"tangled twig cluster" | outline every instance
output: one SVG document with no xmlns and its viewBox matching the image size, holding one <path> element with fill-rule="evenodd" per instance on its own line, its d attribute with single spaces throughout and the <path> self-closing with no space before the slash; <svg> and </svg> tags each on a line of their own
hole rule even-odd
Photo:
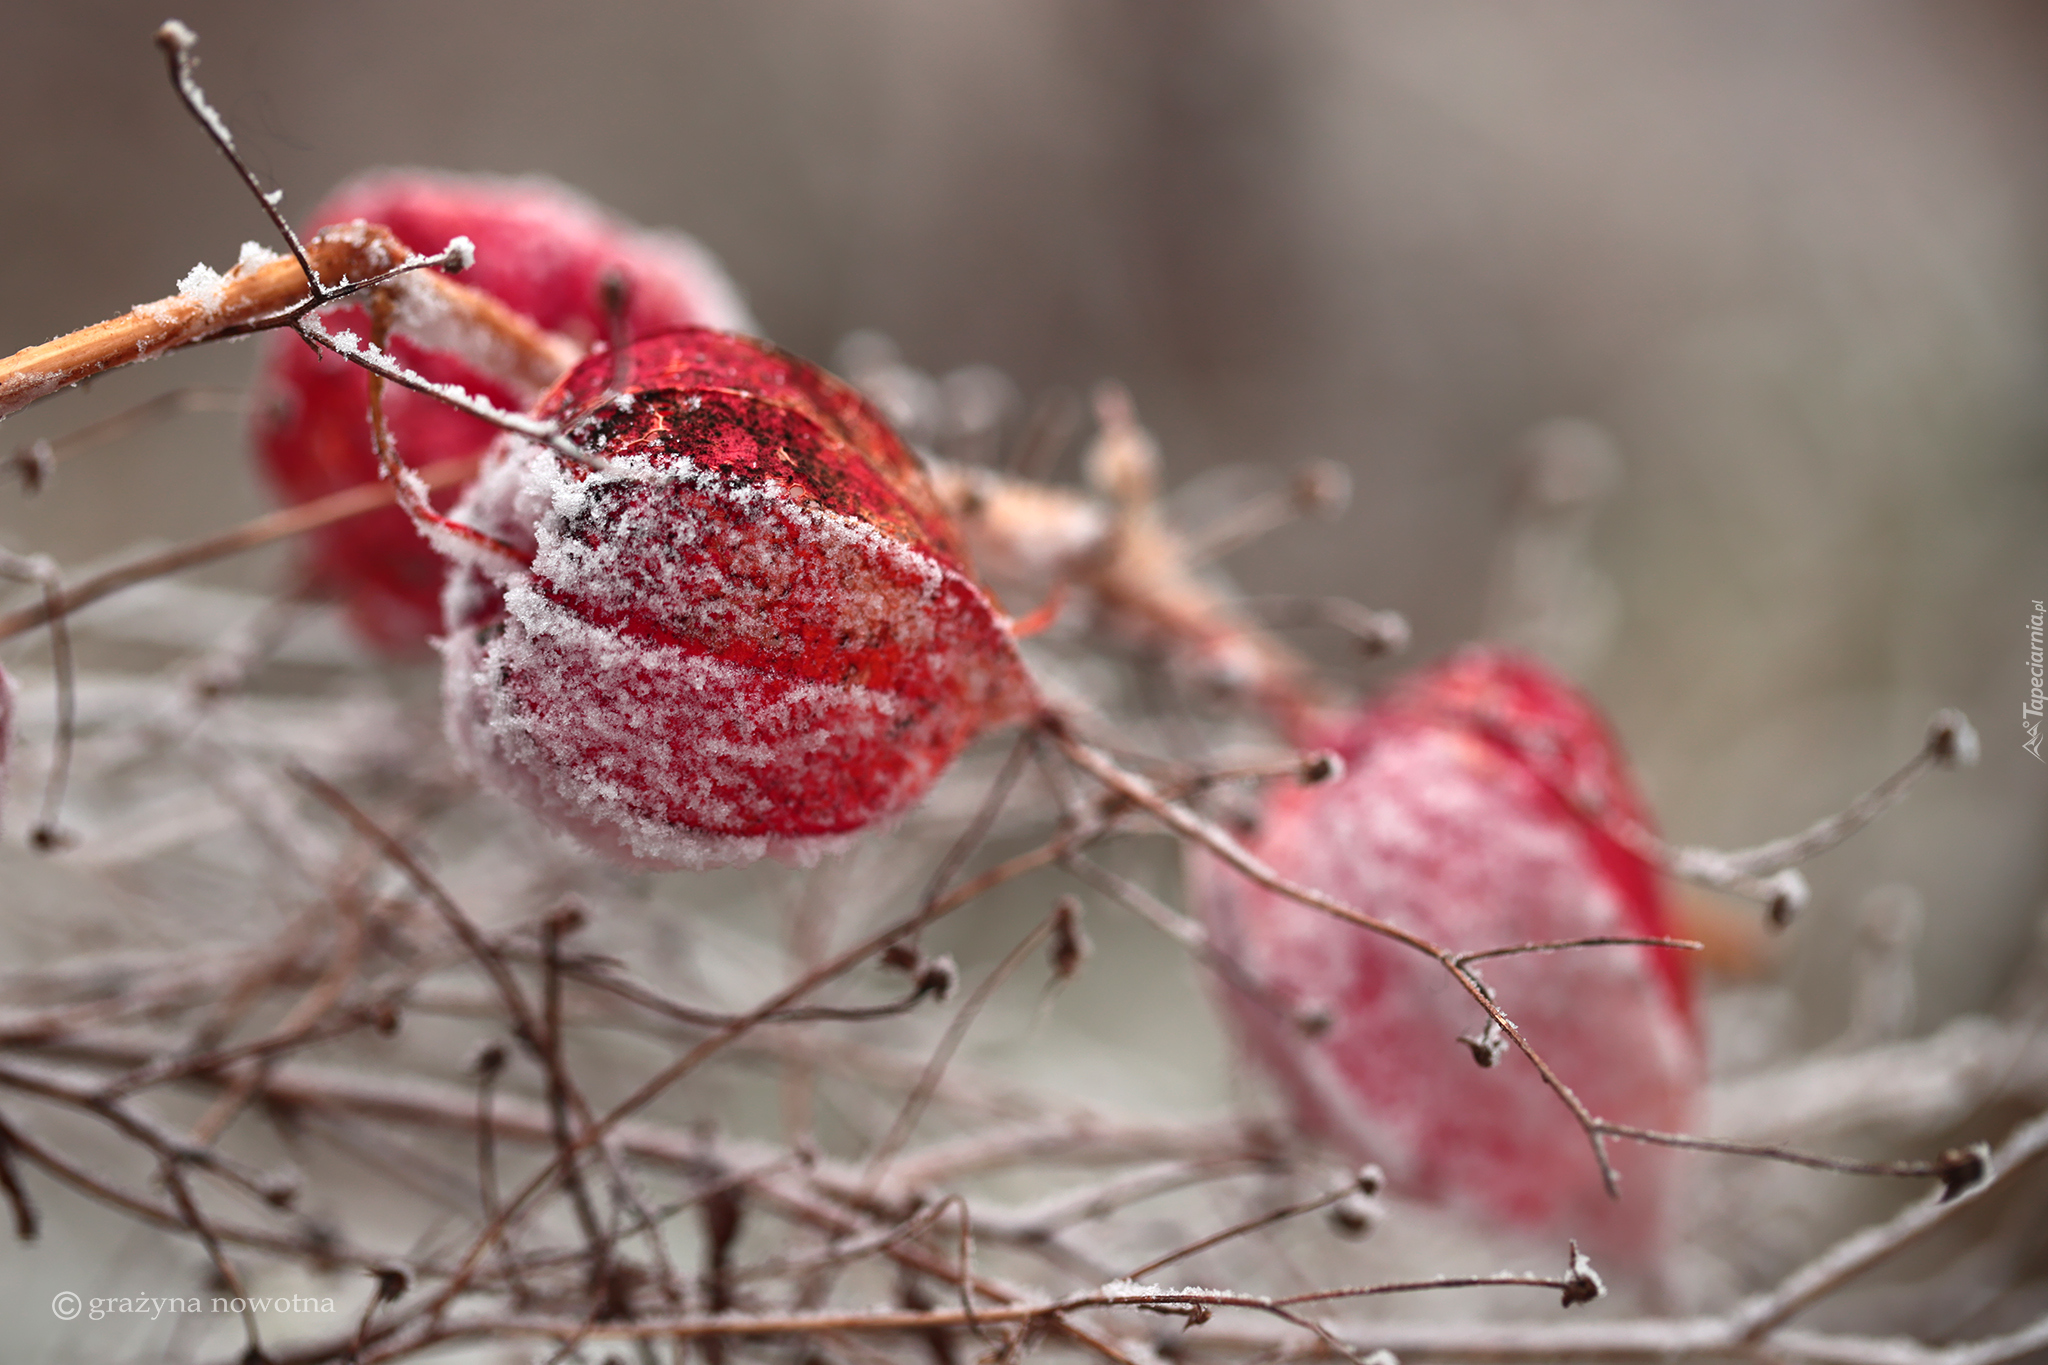
<svg viewBox="0 0 2048 1365">
<path fill-rule="evenodd" d="M 1827 1155 L 1784 1142 L 1783 1131 L 1829 1134 L 1866 1121 L 1873 1097 L 1845 1078 L 1900 1065 L 1892 1043 L 1722 1088 L 1713 1136 L 1653 1130 L 1595 1111 L 1479 973 L 1504 956 L 1691 947 L 1673 936 L 1609 934 L 1459 948 L 1296 880 L 1250 851 L 1217 795 L 1264 782 L 1329 782 L 1337 765 L 1324 753 L 1151 760 L 1124 751 L 1108 699 L 1049 685 L 1003 761 L 969 763 L 893 835 L 877 888 L 857 894 L 821 872 L 794 894 L 786 963 L 709 967 L 684 952 L 632 964 L 585 942 L 660 919 L 632 905 L 654 883 L 595 874 L 498 807 L 481 817 L 462 780 L 417 744 L 400 701 L 367 698 L 356 731 L 337 738 L 341 702 L 279 703 L 252 683 L 286 636 L 276 621 L 147 679 L 118 722 L 71 661 L 69 618 L 88 604 L 194 564 L 400 504 L 421 523 L 443 523 L 426 494 L 472 476 L 474 460 L 405 470 L 376 408 L 386 382 L 422 391 L 594 473 L 609 467 L 566 423 L 510 411 L 420 376 L 381 345 L 327 329 L 318 313 L 352 298 L 389 313 L 413 304 L 544 385 L 570 363 L 559 339 L 455 279 L 474 251 L 462 238 L 431 254 L 362 224 L 301 240 L 243 163 L 191 74 L 191 33 L 172 23 L 160 35 L 179 94 L 269 211 L 292 254 L 247 253 L 233 273 L 0 363 L 0 417 L 102 370 L 181 346 L 283 327 L 368 372 L 385 479 L 75 580 L 37 557 L 0 559 L 33 597 L 0 618 L 0 640 L 47 632 L 55 723 L 24 727 L 48 777 L 32 842 L 67 866 L 128 874 L 166 919 L 194 911 L 178 897 L 179 781 L 204 786 L 205 838 L 263 864 L 236 896 L 269 907 L 269 934 L 177 928 L 154 947 L 16 972 L 0 1022 L 0 1186 L 23 1242 L 40 1235 L 51 1181 L 201 1248 L 206 1301 L 233 1305 L 245 1360 L 389 1362 L 472 1341 L 540 1343 L 544 1359 L 773 1350 L 819 1360 L 1014 1358 L 1046 1346 L 1134 1365 L 1157 1358 L 1558 1358 L 2000 1362 L 2048 1348 L 2048 1322 L 1948 1346 L 1797 1327 L 1794 1320 L 1913 1244 L 1961 1226 L 2024 1179 L 2048 1145 L 2042 1118 L 2015 1126 L 1995 1156 L 1980 1144 L 1894 1160 Z M 1603 1277 L 1575 1243 L 1551 1270 L 1351 1280 L 1334 1248 L 1390 1218 L 1379 1172 L 1340 1172 L 1293 1133 L 1261 1122 L 1160 1122 L 994 1079 L 959 1060 L 966 1034 L 1035 958 L 1048 990 L 1118 965 L 1091 957 L 1075 900 L 1054 900 L 937 1023 L 963 972 L 927 946 L 951 915 L 1059 874 L 1161 930 L 1235 990 L 1266 992 L 1204 925 L 1116 865 L 1115 845 L 1161 831 L 1280 896 L 1421 956 L 1471 1003 L 1471 1060 L 1522 1055 L 1585 1137 L 1587 1162 L 1618 1195 L 1610 1145 L 1627 1141 L 1817 1169 L 1934 1182 L 1928 1194 L 1732 1303 L 1656 1313 L 1659 1273 L 1641 1275 L 1639 1316 L 1504 1322 L 1357 1315 L 1359 1301 L 1453 1290 L 1544 1291 L 1572 1310 L 1604 1295 Z M 1285 718 L 1315 704 L 1314 673 L 1194 567 L 1204 555 L 1271 520 L 1260 507 L 1204 537 L 1181 537 L 1158 513 L 1157 460 L 1125 396 L 1105 393 L 1089 492 L 943 467 L 934 486 L 989 562 L 1021 564 L 1093 605 L 1097 634 Z M 1795 868 L 1869 824 L 1927 771 L 1970 761 L 1968 723 L 1945 711 L 1898 775 L 1805 833 L 1739 853 L 1668 847 L 1634 826 L 1632 854 L 1673 874 L 1759 900 L 1782 922 L 1805 894 Z M 1917 1133 L 1941 1133 L 1988 1096 L 2048 1094 L 2037 1030 L 2023 1017 L 1923 1045 L 1915 1070 L 1945 1089 L 1900 1118 Z M 336 1289 L 323 1320 L 280 1328 L 255 1306 L 272 1286 L 309 1280 Z M 67 798 L 119 833 L 63 851 Z M 1372 647 L 1399 646 L 1398 621 L 1341 604 Z M 780 1122 L 756 1125 L 741 1094 L 768 1076 Z M 1183 1261 L 1240 1289 L 1154 1282 Z M 1080 1166 L 1117 1172 L 1077 1187 L 1047 1174 Z M 46 481 L 56 450 L 44 442 L 22 464 Z M 1774 1084 L 1813 1106 L 1788 1124 Z M 829 1087 L 846 1111 L 828 1125 L 816 1108 Z M 790 893 L 753 887 L 734 895 L 754 907 Z M 145 816 L 132 789 L 171 788 Z"/>
</svg>

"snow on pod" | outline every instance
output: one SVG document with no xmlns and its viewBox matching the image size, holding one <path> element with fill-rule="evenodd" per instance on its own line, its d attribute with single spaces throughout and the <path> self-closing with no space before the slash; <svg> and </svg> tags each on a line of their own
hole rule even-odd
<svg viewBox="0 0 2048 1365">
<path fill-rule="evenodd" d="M 628 328 L 635 335 L 694 323 L 749 331 L 752 324 L 735 291 L 710 255 L 685 235 L 636 228 L 555 181 L 402 170 L 373 172 L 347 182 L 313 212 L 308 229 L 361 219 L 384 224 L 416 252 L 437 252 L 458 234 L 473 240 L 477 260 L 461 281 L 495 297 L 545 328 L 589 345 L 607 330 L 599 284 L 615 269 L 628 282 Z M 283 500 L 301 503 L 378 477 L 366 416 L 367 375 L 282 330 L 266 340 L 252 427 L 260 463 Z M 443 565 L 395 508 L 323 528 L 307 539 L 313 584 L 342 598 L 359 634 L 387 652 L 418 649 L 438 627 Z M 482 452 L 497 432 L 487 423 L 395 385 L 384 400 L 397 449 L 413 467 Z M 401 333 L 390 344 L 398 359 L 431 380 L 454 383 L 511 411 L 524 410 L 535 394 L 514 392 L 503 382 Z M 368 320 L 356 307 L 337 307 L 325 316 L 330 328 L 369 336 Z M 448 488 L 437 499 L 444 510 L 458 494 Z"/>
<path fill-rule="evenodd" d="M 1648 819 L 1613 740 L 1588 701 L 1538 663 L 1501 649 L 1472 648 L 1398 686 L 1389 696 L 1305 739 L 1342 756 L 1344 775 L 1319 786 L 1273 785 L 1248 847 L 1284 875 L 1456 951 L 1602 935 L 1669 935 L 1658 873 L 1630 849 Z M 1485 1015 L 1431 958 L 1268 892 L 1199 851 L 1188 867 L 1194 895 L 1220 947 L 1290 1010 L 1327 1010 L 1333 1026 L 1311 1039 L 1265 1004 L 1224 991 L 1247 1061 L 1274 1080 L 1300 1130 L 1387 1171 L 1394 1190 L 1655 1264 L 1673 1205 L 1671 1151 L 1618 1140 L 1609 1146 L 1623 1183 L 1619 1202 L 1606 1194 L 1588 1142 L 1572 1115 L 1513 1046 L 1485 1070 L 1457 1040 L 1481 1033 Z M 1704 1073 L 1685 964 L 1675 950 L 1605 946 L 1500 958 L 1478 967 L 1509 1016 L 1598 1116 L 1659 1130 L 1685 1130 L 1693 1119 Z"/>
<path fill-rule="evenodd" d="M 531 559 L 454 567 L 445 594 L 444 686 L 449 734 L 481 777 L 593 849 L 635 862 L 692 868 L 749 861 L 765 854 L 805 864 L 914 804 L 961 748 L 988 725 L 1028 714 L 1037 704 L 1005 618 L 968 573 L 958 539 L 914 456 L 855 391 L 806 362 L 753 339 L 696 327 L 640 340 L 627 351 L 622 376 L 607 353 L 580 363 L 539 406 L 607 464 L 600 473 L 518 438 L 502 442 L 453 514 Z"/>
</svg>

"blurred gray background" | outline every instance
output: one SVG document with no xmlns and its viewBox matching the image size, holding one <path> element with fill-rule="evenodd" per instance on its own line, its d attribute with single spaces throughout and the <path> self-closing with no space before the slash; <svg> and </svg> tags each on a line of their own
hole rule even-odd
<svg viewBox="0 0 2048 1365">
<path fill-rule="evenodd" d="M 1920 1026 L 1992 999 L 2038 919 L 2048 880 L 2048 771 L 2020 752 L 2028 603 L 2048 595 L 2048 10 L 2020 3 L 1066 3 L 332 4 L 179 3 L 200 38 L 201 77 L 258 170 L 302 212 L 354 170 L 391 163 L 555 175 L 637 219 L 691 230 L 722 257 L 773 338 L 822 359 L 854 328 L 879 328 L 924 370 L 993 363 L 1029 398 L 1114 376 L 1130 386 L 1180 478 L 1229 462 L 1345 461 L 1358 491 L 1346 520 L 1280 535 L 1231 561 L 1248 590 L 1340 592 L 1408 614 L 1424 659 L 1479 631 L 1529 431 L 1559 415 L 1591 419 L 1616 441 L 1626 474 L 1587 548 L 1607 605 L 1573 661 L 1616 718 L 1673 837 L 1735 843 L 1779 834 L 1833 808 L 1909 754 L 1936 705 L 1963 706 L 1984 734 L 1984 765 L 1924 789 L 1903 813 L 1811 869 L 1819 897 L 1788 970 L 1811 977 L 1809 1034 L 1839 1029 L 1843 927 L 1872 885 L 1904 880 L 1925 897 Z M 0 347 L 12 350 L 169 292 L 196 260 L 223 267 L 267 226 L 169 92 L 151 37 L 165 5 L 11 5 L 0 55 Z M 264 506 L 231 416 L 200 416 L 80 461 L 35 501 L 0 489 L 0 538 L 77 563 L 216 528 Z M 239 381 L 254 355 L 242 346 L 158 361 L 8 422 L 0 448 L 63 431 L 176 383 Z M 210 571 L 224 583 L 275 581 L 276 556 Z"/>
</svg>

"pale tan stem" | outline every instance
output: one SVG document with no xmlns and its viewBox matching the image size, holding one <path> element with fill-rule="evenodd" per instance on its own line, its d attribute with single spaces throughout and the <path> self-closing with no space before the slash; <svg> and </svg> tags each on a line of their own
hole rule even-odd
<svg viewBox="0 0 2048 1365">
<path fill-rule="evenodd" d="M 304 273 L 296 260 L 285 258 L 229 271 L 217 288 L 196 290 L 139 306 L 124 315 L 17 352 L 0 362 L 0 419 L 48 395 L 110 369 L 144 360 L 179 347 L 272 323 L 311 300 Z M 404 290 L 415 295 L 417 313 L 442 322 L 424 342 L 444 349 L 450 335 L 479 338 L 463 347 L 463 357 L 531 393 L 547 386 L 579 353 L 573 343 L 545 331 L 496 300 L 431 270 L 404 275 Z M 415 254 L 386 227 L 358 222 L 330 228 L 307 244 L 307 252 L 324 288 L 360 284 L 398 268 Z"/>
</svg>

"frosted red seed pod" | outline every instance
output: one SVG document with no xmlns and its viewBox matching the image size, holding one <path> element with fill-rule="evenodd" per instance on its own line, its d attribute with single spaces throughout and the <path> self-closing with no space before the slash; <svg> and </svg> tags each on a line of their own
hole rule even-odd
<svg viewBox="0 0 2048 1365">
<path fill-rule="evenodd" d="M 1344 775 L 1317 786 L 1274 785 L 1247 846 L 1285 876 L 1332 894 L 1357 909 L 1459 951 L 1605 935 L 1669 936 L 1658 873 L 1631 850 L 1648 819 L 1611 736 L 1588 701 L 1541 665 L 1508 651 L 1475 647 L 1405 682 L 1384 699 L 1308 738 L 1343 758 Z M 1271 994 L 1265 1003 L 1225 992 L 1248 1061 L 1276 1084 L 1300 1129 L 1349 1155 L 1385 1166 L 1392 1190 L 1642 1260 L 1650 1276 L 1671 1215 L 1673 1152 L 1630 1142 L 1610 1143 L 1623 1198 L 1609 1199 L 1582 1128 L 1512 1045 L 1484 1070 L 1458 1041 L 1483 1035 L 1486 1017 L 1433 959 L 1264 890 L 1200 852 L 1189 868 L 1193 891 L 1219 945 Z M 1686 965 L 1675 950 L 1608 946 L 1499 958 L 1479 967 L 1503 1009 L 1598 1116 L 1660 1130 L 1685 1131 L 1693 1120 L 1704 1072 Z M 1327 1015 L 1329 1029 L 1309 1038 L 1275 1009 Z"/>
<path fill-rule="evenodd" d="M 735 291 L 708 253 L 682 234 L 637 229 L 556 182 L 403 170 L 374 172 L 346 183 L 313 212 L 309 229 L 357 220 L 382 223 L 417 252 L 438 251 L 457 234 L 476 245 L 476 262 L 461 278 L 546 328 L 588 345 L 607 333 L 600 282 L 615 269 L 627 283 L 627 329 L 634 335 L 695 323 L 747 331 L 752 324 Z M 359 369 L 309 347 L 287 331 L 266 340 L 252 430 L 261 465 L 286 502 L 305 501 L 377 478 L 366 415 L 368 377 Z M 341 597 L 359 634 L 386 651 L 417 649 L 438 627 L 443 565 L 395 509 L 328 526 L 309 538 L 310 570 L 314 584 Z M 431 398 L 393 386 L 384 399 L 397 449 L 414 466 L 481 453 L 497 433 L 493 427 Z M 390 344 L 398 359 L 431 380 L 454 383 L 514 412 L 529 406 L 534 393 L 514 393 L 507 384 L 401 333 Z M 326 315 L 330 328 L 370 334 L 361 309 L 336 308 Z M 438 497 L 444 510 L 458 494 L 451 488 Z"/>
<path fill-rule="evenodd" d="M 520 556 L 452 569 L 446 594 L 445 695 L 450 736 L 484 780 L 595 850 L 640 863 L 704 868 L 772 855 L 806 864 L 912 805 L 965 744 L 988 725 L 1027 715 L 1037 704 L 1006 620 L 968 572 L 956 533 L 913 455 L 852 388 L 764 342 L 704 329 L 687 329 L 635 342 L 621 377 L 606 353 L 579 364 L 538 407 L 607 464 L 600 473 L 523 440 L 504 441 L 452 515 L 507 544 Z"/>
</svg>

